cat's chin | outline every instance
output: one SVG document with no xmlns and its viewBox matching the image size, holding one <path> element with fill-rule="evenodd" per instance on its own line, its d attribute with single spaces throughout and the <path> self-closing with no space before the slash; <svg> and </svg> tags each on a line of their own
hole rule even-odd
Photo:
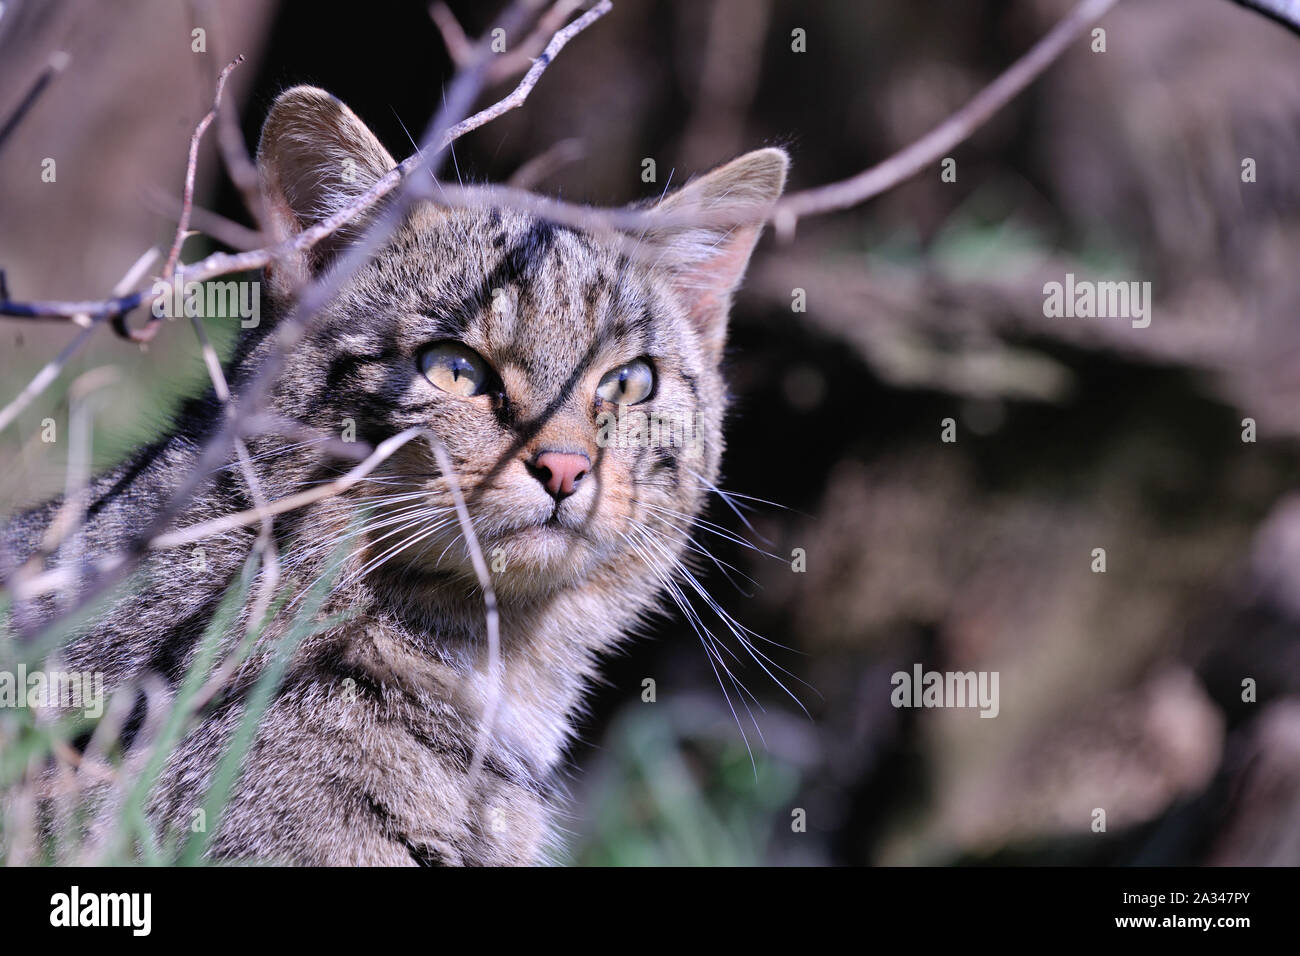
<svg viewBox="0 0 1300 956">
<path fill-rule="evenodd" d="M 547 590 L 573 583 L 589 572 L 595 556 L 591 542 L 585 536 L 559 524 L 549 522 L 517 528 L 490 541 L 485 557 L 494 571 L 494 579 L 505 589 L 523 592 Z"/>
<path fill-rule="evenodd" d="M 482 554 L 499 597 L 534 596 L 577 584 L 592 572 L 600 558 L 600 548 L 589 536 L 555 522 L 544 522 L 511 528 L 480 539 Z M 437 575 L 448 575 L 468 583 L 477 583 L 478 577 L 469 554 L 461 546 L 441 553 L 435 564 L 422 566 L 423 571 Z"/>
</svg>

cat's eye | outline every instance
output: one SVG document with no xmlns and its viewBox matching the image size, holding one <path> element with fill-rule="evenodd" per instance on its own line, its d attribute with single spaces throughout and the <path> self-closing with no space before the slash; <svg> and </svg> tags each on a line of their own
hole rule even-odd
<svg viewBox="0 0 1300 956">
<path fill-rule="evenodd" d="M 647 399 L 654 390 L 655 376 L 652 366 L 644 359 L 638 359 L 612 369 L 602 378 L 596 390 L 597 395 L 606 402 L 618 405 L 634 405 Z"/>
<path fill-rule="evenodd" d="M 457 342 L 441 342 L 427 348 L 420 357 L 420 367 L 422 372 L 431 383 L 440 389 L 451 394 L 466 397 L 482 394 L 487 389 L 492 377 L 490 368 L 485 360 L 473 350 Z"/>
</svg>

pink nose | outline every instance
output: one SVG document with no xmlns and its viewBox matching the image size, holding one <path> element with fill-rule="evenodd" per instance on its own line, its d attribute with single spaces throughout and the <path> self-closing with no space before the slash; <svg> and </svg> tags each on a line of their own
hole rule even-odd
<svg viewBox="0 0 1300 956">
<path fill-rule="evenodd" d="M 587 473 L 590 467 L 590 460 L 585 454 L 554 451 L 547 450 L 538 454 L 531 464 L 530 470 L 552 496 L 559 500 L 574 493 L 579 482 Z"/>
</svg>

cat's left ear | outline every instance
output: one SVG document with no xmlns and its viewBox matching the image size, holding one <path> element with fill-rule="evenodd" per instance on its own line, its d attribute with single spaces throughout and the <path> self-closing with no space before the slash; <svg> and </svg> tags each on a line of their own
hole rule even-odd
<svg viewBox="0 0 1300 956">
<path fill-rule="evenodd" d="M 667 269 L 681 301 L 715 360 L 721 357 L 732 295 L 741 281 L 767 215 L 783 191 L 789 165 L 788 155 L 781 149 L 766 148 L 747 153 L 693 181 L 658 204 L 654 209 L 670 216 L 662 227 L 652 227 L 647 237 L 665 249 L 659 264 Z"/>
<path fill-rule="evenodd" d="M 345 104 L 321 88 L 303 85 L 288 89 L 277 97 L 263 126 L 257 153 L 257 164 L 272 222 L 280 238 L 294 235 L 347 206 L 397 165 L 370 129 Z M 358 238 L 369 218 L 362 215 L 316 245 L 301 262 L 287 264 L 292 275 L 273 276 L 273 282 L 287 289 L 324 267 L 344 245 Z"/>
</svg>

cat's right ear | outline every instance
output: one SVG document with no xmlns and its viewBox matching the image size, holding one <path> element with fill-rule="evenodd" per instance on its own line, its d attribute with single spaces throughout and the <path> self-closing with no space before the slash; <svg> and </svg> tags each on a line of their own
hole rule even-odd
<svg viewBox="0 0 1300 956">
<path fill-rule="evenodd" d="M 789 166 L 789 156 L 781 149 L 766 148 L 747 153 L 684 186 L 653 207 L 664 218 L 645 232 L 646 239 L 663 247 L 657 263 L 665 269 L 689 320 L 695 326 L 710 357 L 717 362 L 722 354 L 732 294 L 741 281 L 766 218 L 783 191 Z"/>
<path fill-rule="evenodd" d="M 303 85 L 288 89 L 277 97 L 263 126 L 257 152 L 257 164 L 272 224 L 280 239 L 291 237 L 351 203 L 397 165 L 395 161 L 365 124 L 341 101 L 320 88 Z M 355 239 L 365 228 L 365 217 L 359 217 L 316 245 L 297 262 L 286 263 L 272 278 L 273 288 L 287 292 L 328 263 L 342 246 Z"/>
</svg>

